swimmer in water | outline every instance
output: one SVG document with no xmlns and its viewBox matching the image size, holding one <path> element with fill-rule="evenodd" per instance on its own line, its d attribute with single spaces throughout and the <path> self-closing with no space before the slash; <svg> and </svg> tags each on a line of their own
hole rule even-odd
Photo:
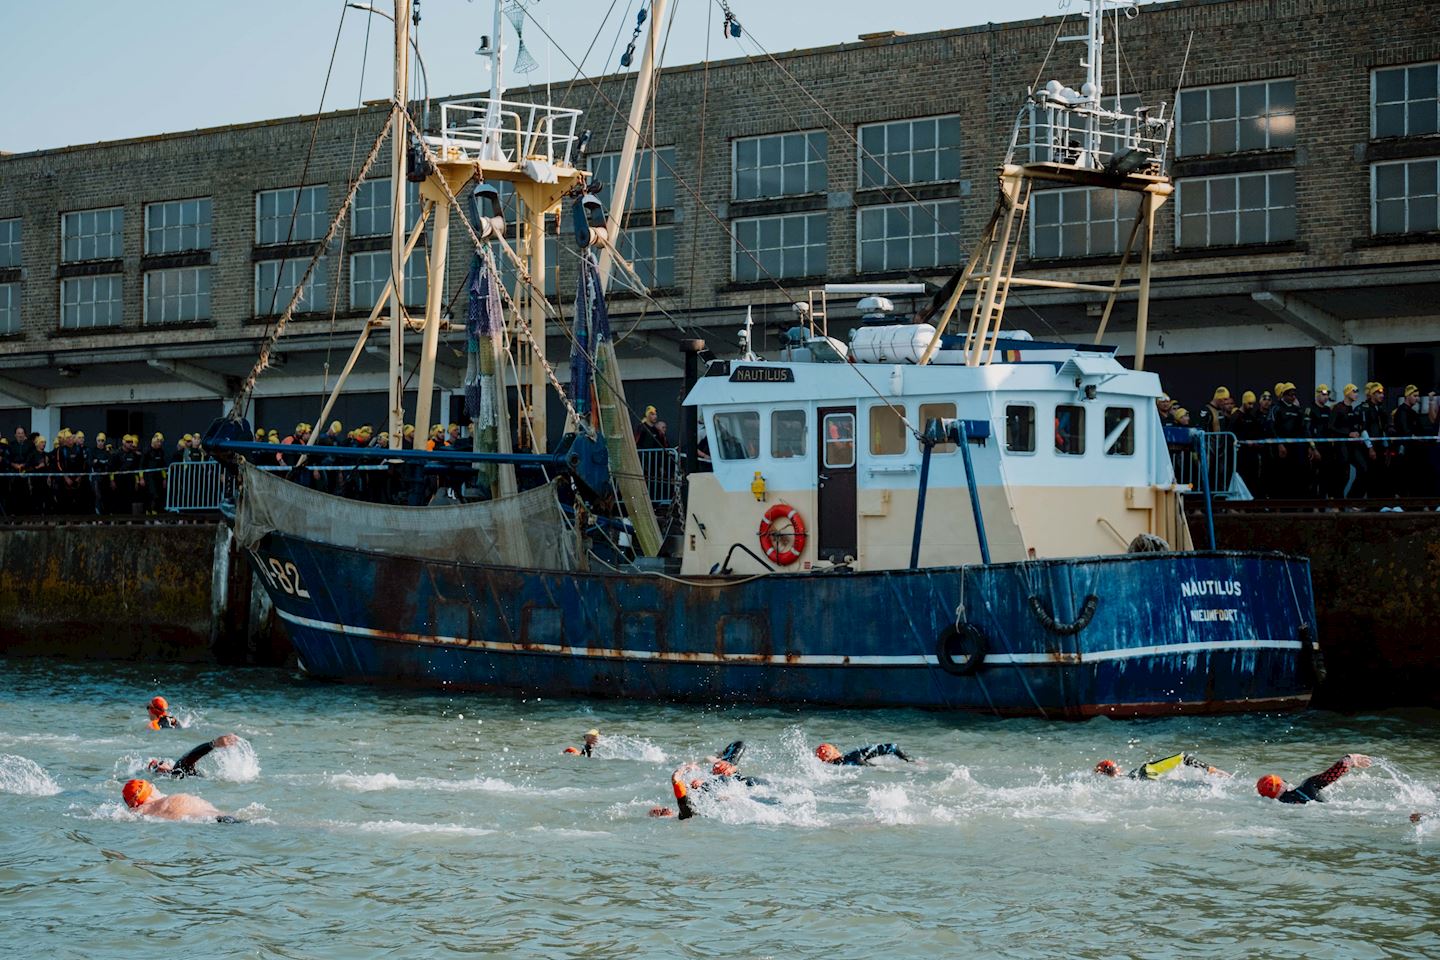
<svg viewBox="0 0 1440 960">
<path fill-rule="evenodd" d="M 584 733 L 584 741 L 582 746 L 578 748 L 573 746 L 566 747 L 563 753 L 567 755 L 582 755 L 588 758 L 593 757 L 593 749 L 600 739 L 600 734 L 598 729 L 592 728 Z"/>
<path fill-rule="evenodd" d="M 1132 779 L 1156 780 L 1182 765 L 1203 770 L 1210 775 L 1229 778 L 1231 774 L 1205 762 L 1188 753 L 1181 753 L 1160 759 L 1150 761 L 1129 772 L 1127 776 Z M 1120 776 L 1120 768 L 1115 760 L 1106 759 L 1099 762 L 1094 769 L 1095 773 L 1113 777 Z"/>
<path fill-rule="evenodd" d="M 873 744 L 859 748 L 843 755 L 833 744 L 821 743 L 815 750 L 815 755 L 821 762 L 832 765 L 853 766 L 873 766 L 872 759 L 878 756 L 892 755 L 906 762 L 915 762 L 893 743 Z"/>
<path fill-rule="evenodd" d="M 755 778 L 739 776 L 736 765 L 745 748 L 744 741 L 734 741 L 726 746 L 717 756 L 707 757 L 704 761 L 686 763 L 672 772 L 671 779 L 672 790 L 677 802 L 678 811 L 666 806 L 657 806 L 648 811 L 651 817 L 676 817 L 681 820 L 688 819 L 696 815 L 691 795 L 693 791 L 707 790 L 713 786 L 733 781 L 748 787 L 763 785 L 764 781 Z M 693 775 L 703 769 L 708 762 L 711 771 L 708 777 Z"/>
<path fill-rule="evenodd" d="M 123 786 L 122 795 L 127 807 L 141 815 L 171 820 L 190 819 L 212 819 L 217 822 L 228 823 L 240 822 L 234 817 L 224 815 L 210 803 L 197 796 L 186 794 L 165 795 L 156 790 L 148 780 L 132 779 Z"/>
<path fill-rule="evenodd" d="M 1347 754 L 1322 773 L 1309 777 L 1298 788 L 1291 788 L 1278 775 L 1269 774 L 1262 777 L 1256 783 L 1257 792 L 1262 796 L 1289 804 L 1300 804 L 1312 802 L 1325 802 L 1324 788 L 1334 783 L 1353 767 L 1366 768 L 1372 766 L 1372 758 L 1361 754 Z"/>
<path fill-rule="evenodd" d="M 168 712 L 168 703 L 163 696 L 156 696 L 149 702 L 148 709 L 150 718 L 149 727 L 156 730 L 180 727 L 180 723 Z"/>
<path fill-rule="evenodd" d="M 172 763 L 157 759 L 151 759 L 148 764 L 149 769 L 153 774 L 166 775 L 178 779 L 186 777 L 201 776 L 195 766 L 198 761 L 209 754 L 214 750 L 234 746 L 240 742 L 240 738 L 234 734 L 227 734 L 196 747 Z"/>
</svg>

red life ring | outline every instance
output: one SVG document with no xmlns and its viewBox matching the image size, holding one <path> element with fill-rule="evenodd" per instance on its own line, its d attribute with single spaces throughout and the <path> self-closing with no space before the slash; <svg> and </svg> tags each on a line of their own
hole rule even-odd
<svg viewBox="0 0 1440 960">
<path fill-rule="evenodd" d="M 807 536 L 803 519 L 796 509 L 786 504 L 780 503 L 771 507 L 765 514 L 759 526 L 758 532 L 760 544 L 765 554 L 779 566 L 790 566 L 798 561 L 805 547 Z M 775 522 L 782 519 L 789 522 L 791 530 L 779 533 L 772 533 Z M 776 546 L 775 540 L 782 536 L 789 536 L 791 540 L 791 547 L 783 550 Z"/>
</svg>

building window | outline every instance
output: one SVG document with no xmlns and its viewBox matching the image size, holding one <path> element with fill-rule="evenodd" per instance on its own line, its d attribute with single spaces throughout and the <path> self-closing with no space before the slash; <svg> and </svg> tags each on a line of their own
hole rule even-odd
<svg viewBox="0 0 1440 960">
<path fill-rule="evenodd" d="M 256 244 L 261 245 L 318 240 L 324 236 L 329 226 L 327 186 L 319 185 L 301 189 L 289 188 L 258 192 L 256 196 Z"/>
<path fill-rule="evenodd" d="M 852 413 L 826 414 L 823 423 L 823 433 L 824 447 L 823 462 L 826 467 L 841 468 L 853 467 L 855 462 L 855 417 Z"/>
<path fill-rule="evenodd" d="M 391 203 L 392 194 L 390 177 L 363 181 L 358 188 L 352 207 L 351 235 L 358 237 L 389 235 L 393 230 Z M 407 181 L 406 196 L 406 232 L 412 231 L 419 219 L 421 208 L 418 183 Z M 321 227 L 320 237 L 328 226 L 328 220 Z M 324 204 L 323 198 L 320 204 L 323 210 Z"/>
<path fill-rule="evenodd" d="M 1177 157 L 1201 156 L 1270 149 L 1292 149 L 1295 144 L 1295 83 L 1293 78 L 1183 91 L 1180 96 L 1177 117 Z"/>
<path fill-rule="evenodd" d="M 122 292 L 124 279 L 119 274 L 105 276 L 68 278 L 61 281 L 61 329 L 79 329 L 121 325 L 123 312 Z"/>
<path fill-rule="evenodd" d="M 1035 192 L 1032 201 L 1034 211 L 1031 218 L 1030 255 L 1033 260 L 1115 255 L 1121 252 L 1123 244 L 1129 239 L 1131 225 L 1139 209 L 1140 193 L 1083 187 Z"/>
<path fill-rule="evenodd" d="M 945 116 L 863 125 L 859 128 L 859 185 L 861 189 L 894 185 L 958 180 L 960 176 L 960 120 L 958 115 Z"/>
<path fill-rule="evenodd" d="M 147 204 L 145 208 L 146 225 L 145 254 L 150 255 L 210 249 L 211 245 L 212 200 L 208 198 L 194 199 Z"/>
<path fill-rule="evenodd" d="M 351 255 L 350 263 L 350 308 L 367 310 L 373 308 L 392 275 L 392 254 L 388 249 Z M 427 284 L 427 264 L 425 248 L 417 246 L 411 253 L 405 264 L 404 304 L 408 307 L 423 308 L 426 300 Z"/>
<path fill-rule="evenodd" d="M 1034 453 L 1036 449 L 1035 431 L 1036 415 L 1034 406 L 1027 404 L 1012 404 L 1006 406 L 1005 419 L 1005 448 L 1007 453 Z"/>
<path fill-rule="evenodd" d="M 904 406 L 887 404 L 870 407 L 869 417 L 870 438 L 869 449 L 872 456 L 890 456 L 903 455 L 906 450 L 907 427 L 904 418 Z"/>
<path fill-rule="evenodd" d="M 1440 132 L 1440 83 L 1440 63 L 1430 63 L 1374 71 L 1372 75 L 1372 137 L 1379 138 L 1426 135 Z"/>
<path fill-rule="evenodd" d="M 211 269 L 207 266 L 147 271 L 144 278 L 144 324 L 180 323 L 209 320 L 211 316 Z"/>
<path fill-rule="evenodd" d="M 749 460 L 758 458 L 760 449 L 760 426 L 759 413 L 752 411 L 737 412 L 716 414 L 714 418 L 715 430 L 718 441 L 718 452 L 722 460 Z"/>
<path fill-rule="evenodd" d="M 803 458 L 806 454 L 808 416 L 805 410 L 777 410 L 772 412 L 771 433 L 771 456 L 777 459 Z"/>
<path fill-rule="evenodd" d="M 860 272 L 892 271 L 919 268 L 955 266 L 960 260 L 958 236 L 961 214 L 959 200 L 864 207 L 857 212 L 858 234 L 858 268 Z"/>
<path fill-rule="evenodd" d="M 670 146 L 638 151 L 631 175 L 628 204 L 630 211 L 675 208 L 675 183 L 673 171 L 675 167 L 675 147 Z M 592 167 L 595 177 L 605 184 L 610 197 L 614 197 L 620 157 L 620 153 L 605 153 L 594 157 Z M 654 162 L 658 153 L 659 163 Z"/>
<path fill-rule="evenodd" d="M 1440 178 L 1440 157 L 1372 164 L 1372 232 L 1377 235 L 1432 232 L 1440 228 L 1440 198 L 1436 183 Z"/>
<path fill-rule="evenodd" d="M 919 428 L 923 433 L 932 419 L 954 419 L 957 414 L 956 405 L 952 402 L 937 402 L 933 403 L 922 403 L 919 408 Z M 932 453 L 936 455 L 953 453 L 958 448 L 952 443 L 937 443 L 933 446 Z"/>
<path fill-rule="evenodd" d="M 285 260 L 261 261 L 255 265 L 256 316 L 275 316 L 283 313 L 308 265 L 308 260 Z M 322 256 L 318 261 L 311 279 L 295 308 L 296 313 L 316 312 L 324 309 L 328 299 L 327 264 L 328 258 Z"/>
<path fill-rule="evenodd" d="M 20 332 L 20 283 L 12 283 L 0 284 L 0 336 L 13 334 Z"/>
<path fill-rule="evenodd" d="M 827 165 L 828 137 L 825 131 L 812 131 L 739 139 L 733 143 L 733 200 L 748 200 L 823 192 L 827 186 Z"/>
<path fill-rule="evenodd" d="M 1104 441 L 1104 453 L 1110 456 L 1132 456 L 1135 452 L 1135 418 L 1133 409 L 1126 407 L 1106 407 L 1104 417 L 1105 434 Z"/>
<path fill-rule="evenodd" d="M 796 278 L 821 275 L 825 272 L 827 253 L 827 213 L 817 213 L 738 219 L 733 224 L 732 261 L 732 277 L 737 283 L 784 277 Z"/>
<path fill-rule="evenodd" d="M 22 251 L 21 243 L 22 223 L 20 218 L 0 220 L 0 268 L 12 268 L 21 266 L 22 261 L 21 257 Z"/>
<path fill-rule="evenodd" d="M 638 227 L 620 231 L 619 246 L 621 254 L 635 269 L 642 283 L 649 289 L 669 288 L 675 285 L 675 242 L 673 225 L 672 226 Z M 548 269 L 553 271 L 554 263 L 551 254 L 547 252 Z M 556 239 L 547 236 L 547 243 Z M 619 279 L 620 275 L 616 272 L 613 277 Z M 553 276 L 549 285 L 553 286 Z"/>
<path fill-rule="evenodd" d="M 1085 409 L 1079 405 L 1063 404 L 1055 407 L 1055 425 L 1054 448 L 1057 453 L 1067 455 L 1083 455 L 1085 451 Z"/>
<path fill-rule="evenodd" d="M 62 218 L 62 259 L 66 261 L 81 261 L 115 259 L 123 256 L 123 208 L 115 208 L 81 211 L 64 214 Z"/>
<path fill-rule="evenodd" d="M 1287 242 L 1296 238 L 1295 181 L 1294 170 L 1182 180 L 1178 185 L 1177 216 L 1178 245 L 1183 248 L 1214 247 Z"/>
</svg>

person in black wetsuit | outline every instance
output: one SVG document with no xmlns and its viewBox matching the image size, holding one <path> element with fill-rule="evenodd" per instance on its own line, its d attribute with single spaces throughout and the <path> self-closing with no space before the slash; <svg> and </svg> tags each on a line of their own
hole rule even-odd
<svg viewBox="0 0 1440 960">
<path fill-rule="evenodd" d="M 893 743 L 875 744 L 864 746 L 843 755 L 833 744 L 821 743 L 815 750 L 815 754 L 823 763 L 846 766 L 874 766 L 870 761 L 877 756 L 892 755 L 906 762 L 914 761 Z"/>
<path fill-rule="evenodd" d="M 150 720 L 149 725 L 151 729 L 167 729 L 180 727 L 179 721 L 168 713 L 168 703 L 163 696 L 156 696 L 149 702 L 148 709 Z"/>
<path fill-rule="evenodd" d="M 600 734 L 597 728 L 592 728 L 586 731 L 584 738 L 583 745 L 579 748 L 572 746 L 566 747 L 563 753 L 570 755 L 582 755 L 588 758 L 592 758 L 594 746 L 600 741 Z"/>
<path fill-rule="evenodd" d="M 704 762 L 698 761 L 684 764 L 671 773 L 672 790 L 677 802 L 678 812 L 666 806 L 655 806 L 649 811 L 652 817 L 675 817 L 682 820 L 697 816 L 691 797 L 693 791 L 707 790 L 717 785 L 733 781 L 748 787 L 763 785 L 765 781 L 739 775 L 735 765 L 744 751 L 745 745 L 743 741 L 734 741 L 726 746 L 718 756 L 706 757 Z M 691 776 L 704 768 L 705 763 L 711 763 L 710 777 Z"/>
<path fill-rule="evenodd" d="M 1256 783 L 1257 792 L 1261 795 L 1288 804 L 1300 804 L 1312 802 L 1325 802 L 1324 788 L 1334 783 L 1353 767 L 1367 768 L 1372 765 L 1371 757 L 1359 754 L 1347 754 L 1322 773 L 1309 777 L 1298 787 L 1291 787 L 1277 775 L 1269 774 L 1262 777 Z"/>
<path fill-rule="evenodd" d="M 175 779 L 202 776 L 195 767 L 199 760 L 208 755 L 214 750 L 233 746 L 239 743 L 239 737 L 232 733 L 201 744 L 188 752 L 173 763 L 158 759 L 151 759 L 148 764 L 148 769 L 152 774 L 167 775 Z"/>
<path fill-rule="evenodd" d="M 1211 775 L 1229 777 L 1230 774 L 1187 753 L 1182 753 L 1147 762 L 1129 772 L 1127 776 L 1132 779 L 1156 780 L 1173 770 L 1183 765 L 1200 769 Z M 1094 769 L 1095 773 L 1115 777 L 1120 776 L 1120 768 L 1115 760 L 1107 759 L 1099 762 Z"/>
</svg>

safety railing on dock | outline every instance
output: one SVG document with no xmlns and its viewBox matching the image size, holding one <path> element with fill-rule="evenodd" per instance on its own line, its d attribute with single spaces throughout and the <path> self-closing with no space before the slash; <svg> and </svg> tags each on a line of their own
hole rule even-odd
<svg viewBox="0 0 1440 960">
<path fill-rule="evenodd" d="M 221 464 L 215 461 L 189 461 L 172 463 L 167 469 L 166 511 L 179 513 L 217 510 L 222 502 L 233 494 L 233 478 L 226 474 Z"/>
<path fill-rule="evenodd" d="M 1222 498 L 1239 495 L 1244 483 L 1237 486 L 1238 446 L 1236 434 L 1226 432 L 1213 433 L 1186 428 L 1167 428 L 1166 433 L 1176 484 L 1189 484 L 1193 493 L 1199 494 L 1204 486 L 1200 472 L 1202 458 L 1209 475 L 1209 489 L 1213 496 Z M 1205 450 L 1200 449 L 1199 444 L 1204 444 Z"/>
<path fill-rule="evenodd" d="M 658 508 L 670 505 L 678 498 L 682 474 L 679 450 L 672 448 L 638 449 L 643 474 L 652 503 Z"/>
</svg>

